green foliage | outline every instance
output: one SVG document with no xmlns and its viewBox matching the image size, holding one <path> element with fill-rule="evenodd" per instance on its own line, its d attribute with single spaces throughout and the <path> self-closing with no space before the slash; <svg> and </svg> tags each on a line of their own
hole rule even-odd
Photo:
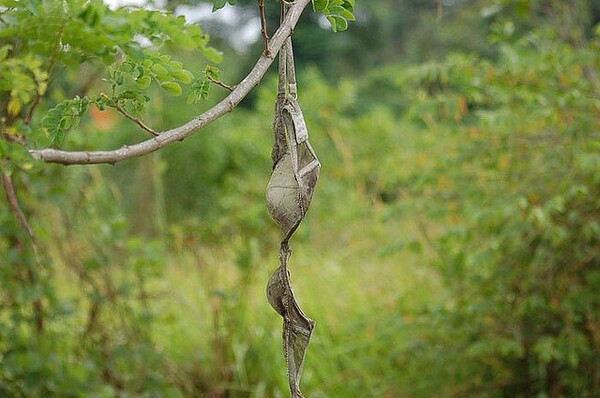
<svg viewBox="0 0 600 398">
<path fill-rule="evenodd" d="M 60 147 L 64 141 L 66 133 L 72 128 L 78 125 L 83 115 L 87 112 L 90 102 L 88 98 L 74 98 L 76 99 L 63 101 L 54 108 L 49 111 L 42 121 L 42 125 L 48 132 L 51 144 Z"/>
<path fill-rule="evenodd" d="M 55 210 L 64 205 L 64 198 L 56 192 L 47 192 L 43 212 L 57 215 L 51 229 L 38 229 L 42 236 L 46 234 L 62 243 L 54 248 L 64 261 L 56 269 L 48 258 L 37 258 L 36 253 L 21 245 L 27 244 L 23 230 L 8 212 L 2 212 L 3 260 L 0 276 L 3 282 L 0 310 L 0 350 L 2 358 L 0 369 L 0 393 L 5 396 L 24 397 L 50 396 L 71 397 L 86 395 L 105 397 L 124 396 L 125 392 L 140 396 L 156 394 L 163 396 L 180 396 L 167 378 L 165 358 L 153 344 L 151 335 L 156 314 L 149 306 L 148 283 L 161 274 L 163 268 L 161 244 L 153 241 L 144 241 L 129 234 L 124 218 L 97 170 L 89 172 L 82 170 L 59 187 L 70 194 L 70 201 L 78 210 L 61 214 Z M 90 178 L 98 182 L 86 185 Z M 12 241 L 14 245 L 6 247 Z"/>
<path fill-rule="evenodd" d="M 208 99 L 210 91 L 211 82 L 220 82 L 220 73 L 219 69 L 213 66 L 207 65 L 204 72 L 204 78 L 198 77 L 194 79 L 191 85 L 191 89 L 190 93 L 187 98 L 187 103 L 190 104 L 196 102 L 200 100 L 204 100 Z"/>
<path fill-rule="evenodd" d="M 598 393 L 597 316 L 600 302 L 592 292 L 600 288 L 596 276 L 600 263 L 597 198 L 600 191 L 596 161 L 598 148 L 597 87 L 594 80 L 586 77 L 585 70 L 598 70 L 597 40 L 579 49 L 555 39 L 553 33 L 540 28 L 511 43 L 499 42 L 499 60 L 492 62 L 468 56 L 454 56 L 442 63 L 431 63 L 411 68 L 399 76 L 390 76 L 401 96 L 414 93 L 415 102 L 405 105 L 407 123 L 429 131 L 420 144 L 425 148 L 418 173 L 385 177 L 382 195 L 399 190 L 410 202 L 434 224 L 421 226 L 427 239 L 438 254 L 438 270 L 451 295 L 446 302 L 421 314 L 422 324 L 415 325 L 412 336 L 423 335 L 405 355 L 436 359 L 436 365 L 421 365 L 415 377 L 428 379 L 428 384 L 416 387 L 422 396 L 429 396 L 432 389 L 445 395 L 508 396 L 544 396 L 591 397 Z M 407 202 L 399 201 L 396 212 L 406 212 Z M 426 138 L 435 134 L 435 142 Z M 423 369 L 433 369 L 424 376 Z M 432 329 L 432 322 L 441 325 Z"/>
<path fill-rule="evenodd" d="M 24 105 L 31 102 L 36 95 L 42 95 L 46 92 L 48 76 L 47 72 L 41 69 L 41 61 L 32 54 L 28 54 L 21 58 L 9 58 L 9 53 L 13 53 L 14 49 L 12 45 L 7 44 L 0 48 L 1 73 L 0 84 L 0 90 L 10 93 L 6 110 L 9 117 L 14 117 L 20 114 Z"/>
<path fill-rule="evenodd" d="M 212 0 L 213 6 L 213 12 L 218 10 L 222 8 L 227 4 L 232 5 L 232 6 L 236 4 L 236 0 Z"/>
<path fill-rule="evenodd" d="M 333 31 L 335 32 L 340 31 L 347 30 L 349 21 L 355 21 L 355 17 L 353 13 L 355 5 L 355 0 L 313 0 L 313 6 L 315 11 L 322 12 L 330 23 Z"/>
<path fill-rule="evenodd" d="M 148 105 L 154 84 L 170 95 L 181 95 L 184 86 L 192 84 L 195 78 L 181 63 L 163 51 L 175 49 L 199 51 L 209 62 L 219 62 L 222 54 L 208 46 L 208 38 L 197 25 L 188 25 L 183 18 L 159 11 L 123 8 L 112 10 L 101 1 L 68 0 L 63 2 L 36 0 L 25 2 L 2 1 L 0 8 L 0 168 L 4 180 L 0 218 L 0 281 L 0 395 L 13 397 L 140 396 L 181 397 L 168 376 L 166 360 L 151 338 L 156 313 L 149 307 L 148 282 L 161 274 L 164 256 L 159 242 L 142 241 L 129 233 L 120 207 L 102 184 L 98 172 L 71 175 L 70 181 L 63 181 L 61 172 L 44 168 L 30 157 L 26 147 L 41 145 L 63 146 L 70 130 L 84 131 L 90 123 L 84 117 L 92 105 L 101 110 L 111 108 L 139 116 Z M 53 257 L 45 242 L 52 239 L 62 241 Z M 23 220 L 29 220 L 37 238 L 30 236 Z M 9 193 L 13 183 L 20 216 Z M 56 208 L 70 212 L 50 221 L 48 214 L 61 214 Z M 56 267 L 52 259 L 58 257 L 69 260 Z M 78 289 L 69 278 L 62 279 L 66 274 L 78 280 Z M 104 85 L 95 82 L 105 73 Z M 95 179 L 98 184 L 85 185 Z M 81 230 L 73 225 L 86 225 Z"/>
<path fill-rule="evenodd" d="M 184 18 L 156 10 L 120 8 L 113 11 L 101 1 L 84 1 L 76 0 L 61 2 L 39 0 L 26 3 L 8 3 L 0 12 L 2 23 L 0 30 L 0 105 L 6 112 L 5 127 L 29 142 L 38 142 L 44 134 L 49 135 L 51 145 L 62 145 L 66 132 L 77 126 L 91 103 L 102 109 L 109 107 L 126 110 L 141 116 L 150 95 L 153 81 L 169 95 L 180 96 L 184 86 L 189 85 L 195 80 L 193 74 L 171 56 L 162 52 L 167 46 L 200 52 L 209 62 L 220 62 L 223 55 L 208 45 L 208 35 L 204 34 L 199 26 L 187 24 Z M 77 69 L 82 65 L 90 69 L 107 70 L 108 74 L 105 80 L 110 88 L 109 94 L 102 93 L 66 99 L 51 110 L 40 124 L 34 113 L 43 98 L 48 97 L 48 85 L 64 67 Z M 24 119 L 30 131 L 12 126 Z M 70 97 L 73 90 L 66 89 L 60 96 Z M 54 87 L 53 93 L 59 93 L 61 87 Z"/>
</svg>

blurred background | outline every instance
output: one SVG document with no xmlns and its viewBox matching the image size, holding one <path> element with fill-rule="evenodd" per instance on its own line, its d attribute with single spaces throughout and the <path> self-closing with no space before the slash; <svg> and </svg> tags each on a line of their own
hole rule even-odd
<svg viewBox="0 0 600 398">
<path fill-rule="evenodd" d="M 307 397 L 600 397 L 600 32 L 599 0 L 358 0 L 355 20 L 344 33 L 332 33 L 327 21 L 308 7 L 293 34 L 300 102 L 323 170 L 310 210 L 292 243 L 291 270 L 295 292 L 305 312 L 317 322 L 305 364 L 302 387 Z M 20 281 L 7 270 L 19 261 L 5 238 L 0 293 L 0 390 L 1 396 L 112 397 L 285 397 L 289 395 L 281 339 L 281 319 L 267 303 L 264 292 L 267 279 L 276 267 L 280 231 L 265 209 L 264 191 L 271 172 L 272 125 L 276 87 L 276 67 L 236 110 L 186 140 L 149 155 L 110 166 L 46 166 L 21 198 L 31 210 L 30 220 L 51 263 L 42 280 L 30 289 L 17 289 Z M 224 51 L 220 80 L 232 85 L 245 76 L 263 50 L 256 1 L 239 1 L 212 14 L 210 1 L 175 0 L 151 3 L 200 23 L 214 46 Z M 78 129 L 86 139 L 71 135 L 70 147 L 113 148 L 146 138 L 116 112 L 93 109 Z M 180 125 L 224 97 L 228 91 L 215 86 L 208 101 L 193 105 L 155 90 L 145 119 L 158 131 Z M 26 307 L 42 297 L 46 308 L 45 338 L 34 342 L 30 338 L 35 318 Z M 61 78 L 71 95 L 82 80 L 94 85 L 93 70 L 84 69 Z M 191 70 L 203 70 L 206 61 L 191 53 L 173 53 Z M 5 237 L 20 225 L 3 205 L 0 222 Z M 269 32 L 276 30 L 279 16 L 278 1 L 266 1 Z"/>
</svg>

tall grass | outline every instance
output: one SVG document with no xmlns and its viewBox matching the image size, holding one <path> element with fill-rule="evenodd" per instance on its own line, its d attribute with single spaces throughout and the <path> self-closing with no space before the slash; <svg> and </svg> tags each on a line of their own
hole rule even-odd
<svg viewBox="0 0 600 398">
<path fill-rule="evenodd" d="M 317 198 L 302 230 L 292 243 L 291 271 L 294 288 L 304 311 L 318 322 L 307 357 L 303 379 L 303 390 L 311 397 L 327 397 L 402 396 L 402 376 L 407 361 L 400 355 L 405 350 L 407 327 L 414 322 L 418 308 L 438 300 L 441 288 L 432 269 L 426 266 L 428 252 L 416 254 L 409 251 L 385 250 L 390 243 L 419 238 L 414 220 L 404 219 L 382 221 L 385 207 L 370 206 L 365 196 L 357 192 L 352 199 L 340 203 L 335 212 L 326 210 Z M 163 369 L 169 382 L 185 397 L 286 397 L 288 392 L 281 337 L 282 321 L 267 303 L 265 295 L 266 281 L 277 265 L 277 233 L 265 237 L 234 235 L 224 243 L 186 242 L 174 227 L 160 239 L 162 249 L 149 258 L 159 270 L 145 282 L 152 321 L 150 330 L 152 344 L 165 360 Z M 61 296 L 79 304 L 79 315 L 72 317 L 67 329 L 80 331 L 85 328 L 90 291 L 74 273 L 67 254 L 54 250 Z M 74 252 L 90 252 L 90 258 L 99 256 L 89 244 L 98 237 L 84 216 L 70 233 L 57 228 L 55 238 L 68 242 Z M 89 188 L 88 196 L 92 202 L 106 199 L 107 184 L 100 178 Z M 131 281 L 132 275 L 121 266 L 112 264 L 114 282 Z M 117 261 L 120 242 L 113 236 L 114 241 L 107 248 L 109 261 Z M 143 257 L 130 256 L 120 261 L 128 268 L 133 263 L 148 261 Z M 363 201 L 360 211 L 344 208 L 359 205 L 356 201 Z M 133 311 L 142 311 L 141 304 L 137 302 L 131 305 Z M 327 215 L 343 218 L 342 222 L 333 222 Z M 334 215 L 347 212 L 351 213 L 351 218 Z M 65 215 L 53 214 L 57 221 Z"/>
<path fill-rule="evenodd" d="M 345 227 L 343 231 L 321 230 L 318 225 L 312 225 L 312 234 L 293 245 L 294 252 L 291 262 L 293 285 L 302 306 L 308 315 L 318 322 L 307 358 L 303 381 L 307 394 L 314 397 L 402 396 L 399 373 L 405 358 L 397 358 L 403 347 L 404 326 L 414 321 L 414 312 L 425 303 L 431 302 L 440 288 L 431 269 L 424 266 L 422 258 L 408 254 L 381 254 L 380 243 L 382 238 L 403 233 L 401 225 L 386 226 L 363 219 Z M 267 279 L 277 264 L 276 250 L 277 242 L 273 242 L 273 250 L 264 254 L 234 238 L 230 245 L 213 247 L 193 247 L 170 258 L 163 277 L 155 288 L 167 293 L 162 299 L 154 301 L 155 309 L 160 315 L 160 321 L 155 330 L 155 342 L 173 362 L 182 387 L 191 393 L 195 387 L 188 384 L 194 380 L 214 392 L 234 396 L 269 397 L 286 396 L 285 364 L 281 346 L 281 319 L 267 304 L 264 291 Z M 248 264 L 241 266 L 240 257 L 249 257 Z"/>
</svg>

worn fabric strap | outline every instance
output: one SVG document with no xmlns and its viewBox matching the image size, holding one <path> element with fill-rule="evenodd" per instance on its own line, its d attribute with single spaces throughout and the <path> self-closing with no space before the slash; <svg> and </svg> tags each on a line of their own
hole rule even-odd
<svg viewBox="0 0 600 398">
<path fill-rule="evenodd" d="M 279 54 L 279 78 L 278 95 L 284 98 L 290 98 L 297 99 L 297 91 L 294 62 L 291 35 L 290 35 L 282 47 Z M 283 21 L 290 7 L 292 6 L 293 2 L 288 2 L 284 0 L 281 0 L 282 6 L 281 20 Z"/>
</svg>

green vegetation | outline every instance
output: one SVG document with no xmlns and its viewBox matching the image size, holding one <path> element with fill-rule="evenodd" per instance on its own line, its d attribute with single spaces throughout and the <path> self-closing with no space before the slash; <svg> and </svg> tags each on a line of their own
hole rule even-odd
<svg viewBox="0 0 600 398">
<path fill-rule="evenodd" d="M 298 25 L 299 97 L 323 171 L 309 214 L 293 243 L 292 278 L 302 306 L 317 324 L 306 360 L 302 386 L 308 397 L 597 397 L 600 393 L 600 31 L 600 11 L 594 1 L 457 1 L 440 11 L 419 1 L 357 1 L 357 18 L 344 33 L 327 33 L 308 15 Z M 207 83 L 208 77 L 234 83 L 245 60 L 226 53 L 220 72 L 205 65 L 221 56 L 204 40 L 177 47 L 165 36 L 156 35 L 153 52 L 131 40 L 139 29 L 180 31 L 183 21 L 152 11 L 110 11 L 99 2 L 66 1 L 81 8 L 66 24 L 59 1 L 29 1 L 40 15 L 11 15 L 15 1 L 0 2 L 0 165 L 4 178 L 0 204 L 0 397 L 285 397 L 288 391 L 280 337 L 280 318 L 266 303 L 264 287 L 277 262 L 279 231 L 268 215 L 263 194 L 269 176 L 275 79 L 265 78 L 247 103 L 192 137 L 147 156 L 113 165 L 68 167 L 35 162 L 24 147 L 113 148 L 149 136 L 120 112 L 143 118 L 157 132 L 180 124 L 223 97 L 227 90 Z M 58 25 L 78 41 L 81 51 L 55 51 Z M 115 69 L 114 57 L 95 45 L 105 39 L 129 49 Z M 35 242 L 9 199 L 12 186 Z M 311 37 L 318 37 L 322 58 L 311 63 Z M 46 24 L 16 23 L 26 17 L 38 23 L 43 14 Z M 365 57 L 353 63 L 343 57 L 358 53 Z M 198 27 L 188 27 L 190 36 L 202 34 Z M 79 54 L 97 51 L 82 63 Z M 399 12 L 405 24 L 392 23 Z"/>
</svg>

